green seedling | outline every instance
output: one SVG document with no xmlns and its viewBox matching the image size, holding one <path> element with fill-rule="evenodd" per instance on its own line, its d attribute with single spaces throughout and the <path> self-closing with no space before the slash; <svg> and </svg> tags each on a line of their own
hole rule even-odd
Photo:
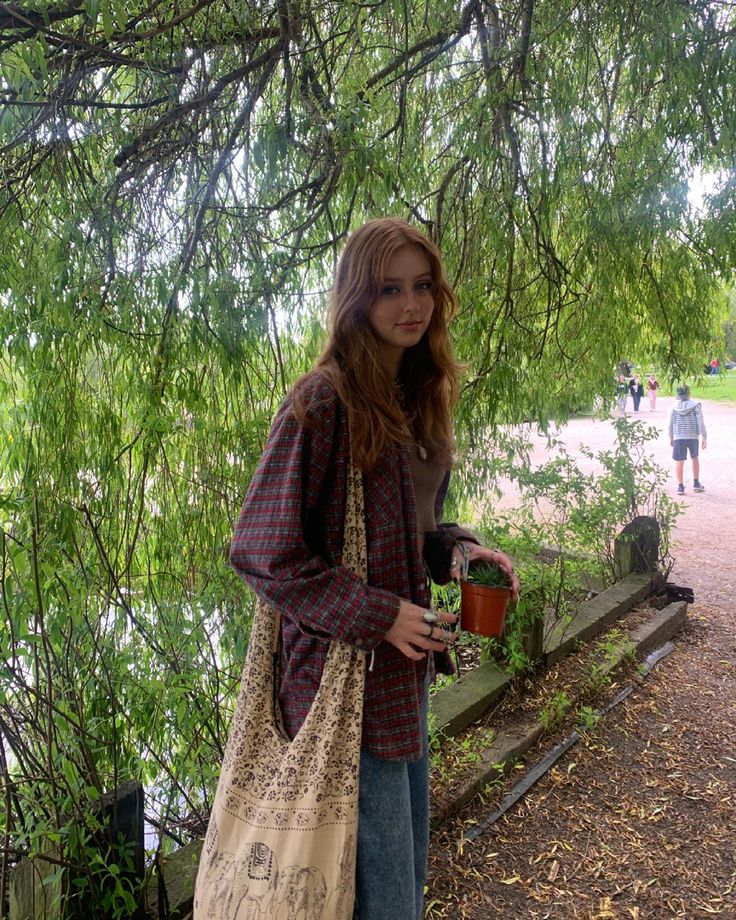
<svg viewBox="0 0 736 920">
<path fill-rule="evenodd" d="M 510 587 L 510 580 L 506 572 L 497 565 L 488 563 L 480 563 L 469 570 L 468 579 L 470 583 L 481 585 L 488 587 Z"/>
</svg>

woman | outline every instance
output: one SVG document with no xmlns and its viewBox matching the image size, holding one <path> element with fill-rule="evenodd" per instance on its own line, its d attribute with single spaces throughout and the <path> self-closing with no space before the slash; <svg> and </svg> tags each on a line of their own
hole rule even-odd
<svg viewBox="0 0 736 920">
<path fill-rule="evenodd" d="M 333 284 L 329 341 L 315 368 L 297 383 L 279 410 L 261 461 L 248 491 L 232 544 L 231 563 L 256 593 L 282 614 L 282 661 L 279 697 L 286 731 L 293 737 L 308 712 L 322 673 L 329 641 L 335 637 L 359 647 L 371 656 L 365 684 L 360 773 L 355 918 L 410 920 L 421 917 L 429 832 L 427 730 L 428 682 L 437 670 L 452 670 L 446 647 L 456 638 L 448 629 L 457 617 L 442 611 L 434 625 L 424 618 L 430 606 L 427 571 L 440 583 L 459 577 L 463 559 L 495 561 L 512 575 L 514 595 L 519 587 L 509 557 L 480 546 L 472 535 L 453 525 L 439 524 L 453 453 L 452 413 L 457 397 L 458 366 L 453 357 L 447 327 L 457 305 L 435 244 L 402 219 L 386 218 L 368 222 L 348 237 Z M 368 553 L 368 585 L 340 565 L 349 453 L 363 473 Z"/>
<path fill-rule="evenodd" d="M 627 384 L 626 379 L 623 375 L 619 375 L 616 387 L 616 402 L 619 413 L 624 417 L 626 414 L 626 406 L 629 389 Z"/>
<path fill-rule="evenodd" d="M 635 374 L 629 383 L 629 387 L 632 397 L 634 411 L 638 413 L 641 400 L 644 394 L 644 389 L 639 377 Z"/>
<path fill-rule="evenodd" d="M 647 387 L 650 406 L 650 411 L 655 411 L 656 407 L 657 392 L 659 385 L 655 376 L 653 373 L 648 376 Z"/>
</svg>

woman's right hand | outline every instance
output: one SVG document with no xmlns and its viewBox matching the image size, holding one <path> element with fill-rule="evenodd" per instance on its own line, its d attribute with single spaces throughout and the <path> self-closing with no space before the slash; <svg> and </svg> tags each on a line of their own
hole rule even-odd
<svg viewBox="0 0 736 920">
<path fill-rule="evenodd" d="M 446 611 L 436 611 L 439 620 L 433 625 L 426 622 L 423 618 L 428 611 L 424 608 L 402 599 L 400 603 L 399 612 L 392 626 L 383 637 L 407 657 L 413 660 L 420 660 L 426 657 L 426 651 L 442 651 L 457 640 L 457 635 L 441 628 L 443 624 L 453 624 L 457 622 L 457 616 Z"/>
</svg>

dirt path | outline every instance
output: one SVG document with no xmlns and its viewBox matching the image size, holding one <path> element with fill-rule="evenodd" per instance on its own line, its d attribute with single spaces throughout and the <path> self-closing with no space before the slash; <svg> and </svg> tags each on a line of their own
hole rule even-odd
<svg viewBox="0 0 736 920">
<path fill-rule="evenodd" d="M 678 520 L 673 548 L 676 564 L 670 580 L 693 587 L 698 599 L 728 604 L 736 587 L 736 406 L 702 400 L 703 413 L 708 433 L 708 446 L 701 454 L 701 479 L 706 489 L 705 493 L 693 494 L 690 460 L 686 462 L 685 473 L 686 495 L 680 500 L 683 510 Z M 611 421 L 587 418 L 574 418 L 560 430 L 557 437 L 572 455 L 582 443 L 595 451 L 610 449 L 615 443 L 615 433 Z M 647 402 L 643 402 L 640 413 L 629 412 L 627 416 L 656 427 L 660 433 L 659 438 L 648 443 L 647 450 L 658 464 L 672 472 L 671 491 L 675 498 L 674 464 L 667 432 L 668 421 L 674 398 L 663 398 L 658 401 L 656 411 L 650 413 Z M 534 438 L 533 463 L 539 464 L 554 457 L 554 451 L 548 449 L 544 438 Z M 516 498 L 513 488 L 505 489 L 503 505 L 512 507 Z M 577 457 L 582 470 L 592 469 L 594 464 L 581 457 Z"/>
<path fill-rule="evenodd" d="M 707 492 L 695 496 L 689 487 L 677 525 L 672 580 L 695 589 L 696 600 L 674 652 L 584 740 L 564 756 L 518 805 L 471 844 L 462 841 L 465 828 L 487 814 L 492 805 L 477 801 L 432 840 L 428 918 L 596 918 L 600 920 L 719 917 L 736 919 L 736 603 L 736 408 L 703 401 L 710 443 L 702 458 L 701 477 Z M 564 428 L 563 439 L 571 451 L 581 442 L 598 449 L 613 443 L 610 423 L 577 418 Z M 663 399 L 651 417 L 646 403 L 640 416 L 664 429 L 652 452 L 660 463 L 672 466 L 666 424 L 672 400 Z M 559 740 L 546 738 L 527 756 L 531 764 Z M 507 780 L 502 792 L 510 788 L 518 775 Z"/>
</svg>

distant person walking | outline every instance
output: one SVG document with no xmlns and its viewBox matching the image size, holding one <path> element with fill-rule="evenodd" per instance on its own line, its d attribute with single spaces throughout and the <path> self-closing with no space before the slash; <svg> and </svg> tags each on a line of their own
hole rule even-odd
<svg viewBox="0 0 736 920">
<path fill-rule="evenodd" d="M 641 400 L 644 394 L 644 387 L 638 376 L 635 374 L 630 381 L 628 387 L 632 396 L 634 413 L 639 411 L 639 409 Z"/>
<path fill-rule="evenodd" d="M 684 385 L 677 388 L 677 400 L 671 412 L 669 423 L 669 436 L 676 465 L 677 493 L 682 496 L 685 492 L 683 480 L 684 464 L 689 452 L 692 461 L 693 477 L 693 491 L 698 493 L 706 491 L 699 479 L 700 466 L 698 437 L 702 438 L 702 450 L 707 447 L 707 437 L 701 403 L 693 401 L 690 397 L 690 388 Z"/>
<path fill-rule="evenodd" d="M 655 411 L 656 407 L 657 392 L 659 385 L 657 380 L 654 374 L 650 374 L 647 383 L 647 388 L 650 406 L 650 411 Z"/>
<path fill-rule="evenodd" d="M 626 406 L 628 394 L 628 388 L 625 376 L 623 375 L 619 375 L 616 390 L 616 402 L 620 414 L 625 416 L 626 412 Z"/>
<path fill-rule="evenodd" d="M 713 358 L 710 363 L 711 369 L 711 374 L 716 376 L 719 372 L 719 362 L 717 358 Z"/>
</svg>

